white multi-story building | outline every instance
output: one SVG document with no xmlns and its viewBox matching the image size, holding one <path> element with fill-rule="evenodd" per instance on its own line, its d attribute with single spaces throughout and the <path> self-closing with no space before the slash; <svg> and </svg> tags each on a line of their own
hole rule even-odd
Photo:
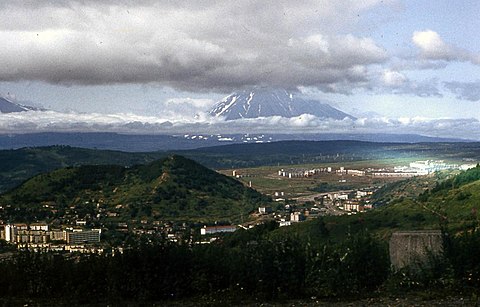
<svg viewBox="0 0 480 307">
<path fill-rule="evenodd" d="M 24 231 L 28 230 L 28 226 L 27 224 L 19 223 L 17 224 L 9 224 L 5 225 L 5 241 L 10 242 L 17 242 L 17 238 L 20 231 Z"/>
<path fill-rule="evenodd" d="M 347 174 L 354 176 L 365 176 L 365 171 L 359 170 L 355 170 L 351 169 L 353 170 L 347 170 Z"/>
<path fill-rule="evenodd" d="M 367 196 L 369 193 L 366 191 L 362 191 L 358 190 L 360 191 L 356 191 L 356 197 L 359 198 Z"/>
<path fill-rule="evenodd" d="M 290 222 L 299 222 L 304 220 L 305 219 L 304 215 L 300 212 L 292 212 L 290 215 Z"/>
<path fill-rule="evenodd" d="M 30 229 L 30 230 L 35 231 L 48 231 L 49 229 L 49 228 L 48 224 L 44 223 L 33 223 L 29 225 Z"/>
<path fill-rule="evenodd" d="M 77 229 L 72 229 L 74 230 L 66 231 L 66 242 L 71 245 L 89 243 L 99 243 L 100 241 L 101 233 L 101 229 L 93 229 L 89 230 Z"/>
</svg>

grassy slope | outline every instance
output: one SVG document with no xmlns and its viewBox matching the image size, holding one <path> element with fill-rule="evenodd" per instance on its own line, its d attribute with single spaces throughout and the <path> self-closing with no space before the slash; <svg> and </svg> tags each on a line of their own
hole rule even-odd
<svg viewBox="0 0 480 307">
<path fill-rule="evenodd" d="M 414 230 L 437 229 L 444 227 L 451 233 L 455 233 L 476 227 L 479 223 L 478 212 L 480 208 L 480 179 L 480 168 L 478 167 L 451 177 L 440 176 L 446 184 L 441 184 L 415 199 L 402 197 L 393 200 L 389 204 L 368 212 L 349 216 L 329 216 L 319 219 L 297 224 L 287 228 L 279 229 L 270 234 L 274 236 L 287 235 L 294 235 L 302 237 L 309 237 L 315 240 L 330 240 L 339 241 L 345 238 L 348 234 L 352 234 L 365 229 L 373 233 L 378 237 L 387 240 L 393 231 L 402 230 Z M 393 185 L 392 191 L 414 189 L 418 182 L 418 178 L 402 182 L 401 186 L 397 184 Z"/>
<path fill-rule="evenodd" d="M 161 152 L 147 153 L 132 153 L 104 150 L 96 150 L 76 148 L 65 146 L 51 146 L 53 147 L 31 148 L 24 148 L 16 150 L 6 150 L 0 151 L 0 192 L 5 191 L 19 185 L 24 181 L 38 174 L 53 171 L 53 170 L 70 166 L 76 166 L 88 164 L 107 164 L 130 165 L 148 163 L 165 156 L 167 154 Z"/>
<path fill-rule="evenodd" d="M 179 156 L 172 156 L 167 158 L 144 165 L 127 168 L 111 165 L 85 166 L 61 169 L 45 174 L 39 175 L 29 180 L 19 187 L 7 193 L 0 198 L 2 204 L 13 204 L 17 207 L 28 207 L 42 210 L 42 204 L 64 208 L 73 205 L 81 205 L 90 202 L 105 204 L 109 209 L 122 204 L 121 216 L 125 219 L 135 217 L 154 218 L 201 219 L 236 218 L 254 209 L 262 202 L 269 200 L 251 189 L 245 187 L 239 182 L 208 169 L 192 161 Z"/>
</svg>

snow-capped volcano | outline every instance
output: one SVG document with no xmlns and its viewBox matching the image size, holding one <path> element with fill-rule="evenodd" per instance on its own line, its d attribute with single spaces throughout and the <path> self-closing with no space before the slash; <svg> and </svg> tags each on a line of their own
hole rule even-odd
<svg viewBox="0 0 480 307">
<path fill-rule="evenodd" d="M 245 118 L 252 118 L 276 116 L 287 117 L 287 118 L 294 117 L 304 114 L 311 114 L 317 117 L 339 119 L 350 118 L 354 119 L 354 117 L 328 105 L 314 100 L 306 100 L 295 96 L 295 94 L 282 89 L 259 88 L 258 89 L 235 92 L 226 97 L 221 101 L 215 104 L 210 113 L 212 116 L 223 117 L 227 120 L 231 120 Z"/>
<path fill-rule="evenodd" d="M 22 105 L 15 103 L 11 101 L 6 98 L 0 97 L 0 113 L 7 113 L 20 112 L 32 110 L 37 110 L 37 108 Z"/>
</svg>

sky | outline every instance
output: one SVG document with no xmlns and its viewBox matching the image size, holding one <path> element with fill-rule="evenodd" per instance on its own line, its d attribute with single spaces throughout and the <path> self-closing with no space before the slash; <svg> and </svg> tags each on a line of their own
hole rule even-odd
<svg viewBox="0 0 480 307">
<path fill-rule="evenodd" d="M 0 114 L 0 133 L 47 131 L 113 131 L 129 133 L 226 132 L 362 132 L 420 133 L 426 135 L 480 139 L 480 41 L 478 37 L 480 5 L 479 1 L 321 0 L 152 1 L 37 0 L 33 1 L 8 0 L 0 3 L 0 95 L 16 102 L 42 107 L 49 111 L 14 114 Z M 358 118 L 354 120 L 333 121 L 307 116 L 290 119 L 273 117 L 256 120 L 241 120 L 227 123 L 218 118 L 210 118 L 206 113 L 212 105 L 233 91 L 260 86 L 283 87 L 309 98 L 325 102 Z"/>
</svg>

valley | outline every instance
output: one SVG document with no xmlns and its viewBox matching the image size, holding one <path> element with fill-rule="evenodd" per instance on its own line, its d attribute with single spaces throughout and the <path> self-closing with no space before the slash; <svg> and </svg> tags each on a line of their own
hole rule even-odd
<svg viewBox="0 0 480 307">
<path fill-rule="evenodd" d="M 301 299 L 308 295 L 318 295 L 321 299 L 344 298 L 349 295 L 368 298 L 378 290 L 384 296 L 405 289 L 403 285 L 388 286 L 399 278 L 417 279 L 416 274 L 391 272 L 386 245 L 394 233 L 401 231 L 432 231 L 440 229 L 452 236 L 445 242 L 446 258 L 455 275 L 444 269 L 436 273 L 452 282 L 441 290 L 454 294 L 456 287 L 472 284 L 463 282 L 465 263 L 453 262 L 467 257 L 461 244 L 477 244 L 477 206 L 480 201 L 480 172 L 476 160 L 477 144 L 407 144 L 391 143 L 290 141 L 276 143 L 231 145 L 175 152 L 131 153 L 84 149 L 62 146 L 0 151 L 5 158 L 0 161 L 5 191 L 0 195 L 0 218 L 2 222 L 0 254 L 5 257 L 0 266 L 6 276 L 12 276 L 17 260 L 25 250 L 40 254 L 42 271 L 33 273 L 43 286 L 49 273 L 50 256 L 61 255 L 65 272 L 99 260 L 106 269 L 92 268 L 88 280 L 105 279 L 114 282 L 114 275 L 135 274 L 130 263 L 121 273 L 112 262 L 141 262 L 147 270 L 168 282 L 170 274 L 152 265 L 152 261 L 160 261 L 192 290 L 194 302 L 207 292 L 201 285 L 206 275 L 211 287 L 205 299 L 226 302 L 247 298 L 245 290 L 257 297 L 282 300 L 284 294 Z M 184 292 L 185 286 L 164 285 L 167 292 L 154 292 L 144 285 L 145 272 L 135 286 L 144 287 L 151 299 L 163 301 L 168 291 L 176 291 L 179 298 L 190 298 Z M 422 280 L 415 289 L 425 291 L 431 286 Z M 337 290 L 348 281 L 353 284 L 343 292 Z M 115 285 L 113 291 L 126 291 L 123 286 Z M 436 277 L 423 277 L 429 282 L 436 282 Z M 134 293 L 124 292 L 125 297 L 137 297 Z M 99 284 L 102 293 L 111 292 Z M 273 277 L 263 288 L 264 279 Z M 260 265 L 252 270 L 253 263 Z"/>
<path fill-rule="evenodd" d="M 473 143 L 435 143 L 411 144 L 344 141 L 331 142 L 289 141 L 275 143 L 230 145 L 176 152 L 189 158 L 168 152 L 132 153 L 84 149 L 62 146 L 31 148 L 1 151 L 0 175 L 6 191 L 0 197 L 0 219 L 9 223 L 45 223 L 58 230 L 81 226 L 86 229 L 102 229 L 105 244 L 121 245 L 129 234 L 167 236 L 173 240 L 189 240 L 198 236 L 201 228 L 221 226 L 246 229 L 272 220 L 283 226 L 329 216 L 354 216 L 388 206 L 403 199 L 416 199 L 439 182 L 462 171 L 475 166 L 474 159 L 477 148 Z M 215 173 L 197 163 L 219 168 Z M 429 160 L 442 158 L 449 160 Z"/>
<path fill-rule="evenodd" d="M 0 4 L 0 306 L 259 306 L 480 306 L 480 45 L 478 37 L 480 2 L 391 0 L 347 1 L 248 1 L 94 1 L 90 0 L 34 1 L 12 0 Z"/>
</svg>

